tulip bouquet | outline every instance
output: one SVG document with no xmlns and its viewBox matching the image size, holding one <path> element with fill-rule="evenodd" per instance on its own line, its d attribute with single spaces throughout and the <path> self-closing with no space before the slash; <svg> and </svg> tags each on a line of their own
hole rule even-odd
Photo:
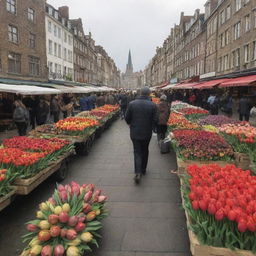
<svg viewBox="0 0 256 256">
<path fill-rule="evenodd" d="M 199 127 L 199 125 L 195 123 L 193 123 L 189 121 L 181 114 L 173 112 L 174 113 L 171 113 L 167 124 L 169 127 L 169 129 L 198 129 Z"/>
<path fill-rule="evenodd" d="M 188 120 L 193 121 L 197 120 L 198 119 L 206 116 L 209 115 L 209 111 L 203 109 L 197 108 L 185 107 L 187 108 L 183 108 L 179 110 L 178 111 L 184 115 Z"/>
<path fill-rule="evenodd" d="M 95 186 L 91 184 L 87 185 L 85 184 L 81 186 L 75 182 L 71 182 L 70 184 L 64 186 L 59 184 L 51 198 L 39 205 L 39 210 L 36 215 L 37 219 L 27 223 L 27 229 L 29 233 L 23 236 L 23 242 L 28 243 L 21 256 L 35 255 L 50 256 L 82 256 L 87 251 L 92 251 L 91 246 L 94 245 L 98 246 L 97 239 L 101 237 L 98 232 L 102 227 L 101 220 L 107 216 L 105 206 L 106 196 L 101 195 L 101 190 L 95 190 Z"/>
<path fill-rule="evenodd" d="M 16 177 L 16 176 L 11 174 L 10 170 L 4 169 L 0 169 L 0 198 L 5 195 L 9 193 L 12 190 L 11 183 Z"/>
<path fill-rule="evenodd" d="M 93 119 L 88 118 L 84 117 L 70 117 L 63 120 L 58 121 L 55 125 L 57 128 L 65 134 L 73 136 L 82 136 L 86 135 L 97 128 L 98 125 L 99 127 L 99 122 Z"/>
<path fill-rule="evenodd" d="M 224 247 L 232 249 L 239 249 L 250 250 L 256 253 L 256 238 L 255 234 L 256 228 L 256 177 L 251 175 L 249 171 L 244 171 L 232 165 L 228 165 L 224 167 L 215 165 L 210 165 L 200 166 L 192 165 L 188 167 L 188 172 L 189 176 L 185 181 L 183 186 L 184 206 L 190 218 L 190 225 L 193 231 L 197 236 L 200 242 L 211 246 Z"/>
<path fill-rule="evenodd" d="M 209 115 L 209 116 L 202 118 L 197 122 L 201 125 L 211 125 L 216 127 L 220 127 L 225 124 L 236 124 L 240 122 L 238 121 L 237 121 L 223 115 Z"/>
<path fill-rule="evenodd" d="M 177 154 L 181 159 L 186 160 L 214 161 L 228 161 L 232 159 L 233 155 L 233 151 L 231 146 L 221 137 L 217 134 L 212 132 L 208 132 L 203 130 L 174 130 L 173 133 L 174 141 L 174 145 Z"/>
</svg>

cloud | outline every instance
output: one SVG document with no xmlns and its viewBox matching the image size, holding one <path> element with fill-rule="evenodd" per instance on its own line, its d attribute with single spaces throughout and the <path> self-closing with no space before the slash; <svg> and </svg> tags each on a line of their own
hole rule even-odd
<svg viewBox="0 0 256 256">
<path fill-rule="evenodd" d="M 131 48 L 134 70 L 143 70 L 148 63 L 150 59 L 154 56 L 156 47 L 161 46 L 165 38 L 169 35 L 170 29 L 174 23 L 179 23 L 180 14 L 182 10 L 188 15 L 192 15 L 197 7 L 203 12 L 203 6 L 206 0 L 193 0 L 195 1 L 181 0 L 176 1 L 174 0 L 48 0 L 48 3 L 53 5 L 56 8 L 65 5 L 69 6 L 71 19 L 81 17 L 83 21 L 86 33 L 91 31 L 96 43 L 102 45 L 108 53 L 115 61 L 118 67 L 123 71 L 125 70 L 129 50 Z"/>
</svg>

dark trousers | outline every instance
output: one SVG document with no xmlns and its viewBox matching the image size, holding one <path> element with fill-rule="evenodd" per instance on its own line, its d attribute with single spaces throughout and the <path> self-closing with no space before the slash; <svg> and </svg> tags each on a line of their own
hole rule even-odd
<svg viewBox="0 0 256 256">
<path fill-rule="evenodd" d="M 127 105 L 121 105 L 121 118 L 124 118 L 125 116 L 126 111 L 127 107 Z"/>
<path fill-rule="evenodd" d="M 52 114 L 54 123 L 57 123 L 59 120 L 59 112 L 55 111 L 53 111 Z"/>
<path fill-rule="evenodd" d="M 239 114 L 239 120 L 241 121 L 245 120 L 245 121 L 249 122 L 249 120 L 250 114 Z"/>
<path fill-rule="evenodd" d="M 17 127 L 19 136 L 25 136 L 26 135 L 27 125 L 25 122 L 15 122 L 15 123 Z"/>
<path fill-rule="evenodd" d="M 141 174 L 146 171 L 148 160 L 149 151 L 148 148 L 150 141 L 150 139 L 146 140 L 137 140 L 133 139 L 132 142 L 133 142 L 134 152 L 134 163 L 135 173 L 137 174 Z"/>
<path fill-rule="evenodd" d="M 29 111 L 30 117 L 30 124 L 32 127 L 32 129 L 35 129 L 36 117 L 36 113 L 33 111 Z"/>
</svg>

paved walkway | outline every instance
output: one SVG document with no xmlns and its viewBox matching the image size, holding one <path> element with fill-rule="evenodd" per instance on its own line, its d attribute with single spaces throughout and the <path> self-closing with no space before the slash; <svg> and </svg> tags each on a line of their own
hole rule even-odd
<svg viewBox="0 0 256 256">
<path fill-rule="evenodd" d="M 150 147 L 150 157 L 147 175 L 143 179 L 139 186 L 134 185 L 133 178 L 133 158 L 132 145 L 129 138 L 129 131 L 125 123 L 119 120 L 97 140 L 88 157 L 75 157 L 69 167 L 69 175 L 65 183 L 75 180 L 81 183 L 95 183 L 109 198 L 108 207 L 110 216 L 104 220 L 103 238 L 100 244 L 100 249 L 89 255 L 98 256 L 190 256 L 184 213 L 181 207 L 181 201 L 179 187 L 179 181 L 175 174 L 170 174 L 170 170 L 175 168 L 175 154 L 160 155 L 156 141 L 156 136 L 152 139 Z M 0 223 L 2 232 L 0 234 L 0 255 L 17 255 L 22 247 L 20 236 L 25 233 L 24 223 L 32 218 L 39 203 L 43 200 L 47 199 L 54 189 L 54 180 L 49 179 L 35 190 L 30 196 L 19 198 L 8 208 L 0 214 Z"/>
</svg>

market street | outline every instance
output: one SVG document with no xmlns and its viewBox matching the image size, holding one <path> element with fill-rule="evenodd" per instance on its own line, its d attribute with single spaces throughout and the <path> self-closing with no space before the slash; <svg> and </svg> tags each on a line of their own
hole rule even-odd
<svg viewBox="0 0 256 256">
<path fill-rule="evenodd" d="M 133 180 L 133 158 L 132 145 L 129 138 L 129 131 L 127 125 L 122 121 L 118 120 L 96 141 L 88 157 L 75 156 L 70 163 L 68 178 L 62 183 L 67 183 L 73 180 L 81 183 L 93 183 L 109 197 L 107 206 L 109 210 L 109 217 L 103 221 L 103 238 L 100 242 L 100 248 L 90 255 L 100 256 L 190 256 L 184 212 L 181 207 L 181 201 L 179 187 L 179 180 L 175 174 L 171 174 L 170 170 L 175 168 L 175 154 L 160 155 L 155 136 L 151 141 L 148 173 L 143 179 L 139 186 L 135 186 Z M 55 186 L 54 178 L 50 178 L 36 189 L 29 196 L 20 197 L 0 214 L 1 233 L 0 238 L 0 254 L 6 256 L 19 255 L 22 249 L 21 236 L 26 233 L 25 223 L 33 218 L 40 202 L 47 199 L 52 193 Z"/>
</svg>

